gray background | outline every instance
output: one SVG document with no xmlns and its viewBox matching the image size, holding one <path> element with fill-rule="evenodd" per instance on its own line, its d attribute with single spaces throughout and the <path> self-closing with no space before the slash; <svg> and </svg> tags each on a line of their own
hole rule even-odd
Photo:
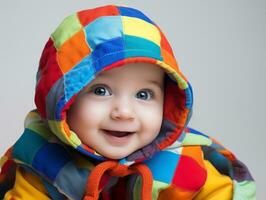
<svg viewBox="0 0 266 200">
<path fill-rule="evenodd" d="M 35 0 L 11 0 L 7 1 L 1 0 L 0 5 L 0 65 L 1 69 L 0 80 L 1 99 L 0 108 L 1 112 L 0 119 L 1 127 L 0 142 L 0 154 L 3 154 L 6 148 L 14 143 L 23 130 L 23 120 L 28 111 L 34 108 L 33 98 L 36 72 L 41 52 L 47 39 L 64 17 L 79 10 L 106 4 L 116 4 L 136 7 L 144 12 L 161 27 L 171 43 L 180 66 L 194 88 L 194 112 L 190 126 L 214 137 L 235 153 L 250 169 L 257 183 L 258 190 L 257 194 L 258 199 L 265 199 L 266 195 L 265 185 L 266 177 L 265 173 L 266 165 L 265 125 L 266 101 L 265 79 L 266 71 L 266 1 L 260 0 L 232 0 L 172 1 L 168 0 L 160 1 L 118 1 L 52 0 L 41 1 Z"/>
</svg>

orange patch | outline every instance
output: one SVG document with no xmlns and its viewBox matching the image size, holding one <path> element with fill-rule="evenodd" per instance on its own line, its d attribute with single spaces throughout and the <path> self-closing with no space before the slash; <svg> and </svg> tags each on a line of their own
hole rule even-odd
<svg viewBox="0 0 266 200">
<path fill-rule="evenodd" d="M 61 46 L 57 53 L 57 57 L 59 65 L 63 73 L 65 73 L 69 71 L 86 56 L 91 52 L 89 47 L 86 41 L 85 35 L 83 30 L 81 30 L 74 35 Z"/>
<path fill-rule="evenodd" d="M 175 187 L 171 186 L 166 189 L 161 191 L 159 194 L 158 200 L 165 200 L 182 199 L 191 200 L 196 194 L 196 192 L 195 191 L 191 191 L 182 189 Z"/>
<path fill-rule="evenodd" d="M 169 52 L 164 49 L 161 49 L 163 60 L 164 60 L 166 64 L 170 65 L 175 71 L 179 71 L 177 63 L 175 59 Z"/>
<path fill-rule="evenodd" d="M 171 54 L 172 56 L 173 58 L 174 56 L 174 54 L 172 49 L 168 41 L 165 36 L 161 30 L 158 26 L 156 26 L 158 29 L 160 33 L 161 37 L 161 47 Z"/>
<path fill-rule="evenodd" d="M 195 159 L 199 165 L 203 168 L 205 168 L 205 166 L 203 160 L 203 156 L 202 151 L 200 146 L 187 146 L 182 149 L 182 155 L 186 156 L 193 157 L 194 161 Z"/>
</svg>

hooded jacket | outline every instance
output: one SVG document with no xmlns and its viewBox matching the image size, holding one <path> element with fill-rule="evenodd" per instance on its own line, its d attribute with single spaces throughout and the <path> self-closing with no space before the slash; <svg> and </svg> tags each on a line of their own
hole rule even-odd
<svg viewBox="0 0 266 200">
<path fill-rule="evenodd" d="M 0 190 L 0 197 L 6 199 L 85 199 L 89 200 L 98 199 L 108 200 L 113 199 L 158 199 L 162 200 L 177 199 L 255 199 L 255 186 L 254 181 L 245 165 L 240 161 L 233 154 L 214 139 L 188 126 L 189 120 L 192 114 L 193 97 L 192 88 L 186 77 L 181 72 L 174 56 L 171 46 L 159 27 L 150 19 L 137 9 L 113 5 L 99 7 L 80 11 L 65 18 L 51 35 L 45 46 L 40 59 L 37 75 L 35 98 L 36 110 L 30 111 L 25 120 L 25 129 L 22 135 L 1 159 Z M 122 159 L 114 160 L 104 157 L 88 146 L 82 143 L 76 134 L 69 127 L 66 121 L 67 111 L 74 101 L 78 93 L 102 71 L 122 67 L 125 63 L 144 62 L 155 64 L 163 68 L 167 75 L 165 90 L 163 118 L 161 129 L 158 135 L 151 143 Z"/>
</svg>

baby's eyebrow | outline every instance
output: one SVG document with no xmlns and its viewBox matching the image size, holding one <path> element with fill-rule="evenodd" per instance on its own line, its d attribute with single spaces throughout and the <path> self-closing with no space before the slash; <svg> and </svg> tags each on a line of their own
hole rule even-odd
<svg viewBox="0 0 266 200">
<path fill-rule="evenodd" d="M 160 88 L 161 91 L 164 91 L 164 89 L 162 85 L 158 82 L 153 80 L 148 80 L 145 82 L 153 83 L 151 84 L 155 85 Z"/>
<path fill-rule="evenodd" d="M 101 73 L 97 74 L 97 77 L 103 77 L 107 76 L 108 78 L 109 75 L 105 73 Z"/>
</svg>

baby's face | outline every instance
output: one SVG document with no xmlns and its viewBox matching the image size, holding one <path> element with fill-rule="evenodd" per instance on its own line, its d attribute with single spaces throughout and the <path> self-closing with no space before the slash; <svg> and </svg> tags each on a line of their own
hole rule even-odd
<svg viewBox="0 0 266 200">
<path fill-rule="evenodd" d="M 68 113 L 68 123 L 71 129 L 78 135 L 82 142 L 95 150 L 103 156 L 113 159 L 118 159 L 123 158 L 153 141 L 160 131 L 163 115 L 164 89 L 164 70 L 156 65 L 145 63 L 130 63 L 125 66 L 102 72 L 84 89 L 80 93 L 71 107 Z"/>
</svg>

